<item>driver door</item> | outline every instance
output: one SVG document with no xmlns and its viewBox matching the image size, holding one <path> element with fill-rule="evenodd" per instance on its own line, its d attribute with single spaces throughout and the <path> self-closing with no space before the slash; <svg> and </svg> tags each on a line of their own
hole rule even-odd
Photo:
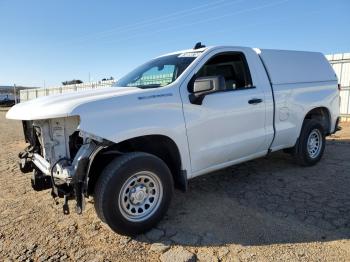
<svg viewBox="0 0 350 262">
<path fill-rule="evenodd" d="M 192 169 L 192 174 L 194 175 L 208 171 L 218 169 L 228 164 L 238 162 L 265 150 L 266 150 L 265 117 L 265 111 L 264 92 L 259 86 L 255 86 L 251 77 L 247 61 L 243 52 L 227 52 L 214 55 L 208 59 L 206 63 L 196 72 L 196 77 L 217 76 L 223 76 L 225 79 L 225 90 L 209 94 L 204 97 L 201 105 L 193 104 L 189 101 L 188 96 L 187 86 L 182 86 L 183 94 L 184 111 Z"/>
</svg>

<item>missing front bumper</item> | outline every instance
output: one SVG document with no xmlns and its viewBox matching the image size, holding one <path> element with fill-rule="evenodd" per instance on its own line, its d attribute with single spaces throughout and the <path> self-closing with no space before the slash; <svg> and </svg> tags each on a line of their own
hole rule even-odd
<svg viewBox="0 0 350 262">
<path fill-rule="evenodd" d="M 90 157 L 95 151 L 100 149 L 102 147 L 96 143 L 92 141 L 81 146 L 73 161 L 65 158 L 60 159 L 51 165 L 46 159 L 39 154 L 29 150 L 27 150 L 19 154 L 20 160 L 24 173 L 34 171 L 31 180 L 32 187 L 36 191 L 46 190 L 47 189 L 52 188 L 51 195 L 55 198 L 59 197 L 64 199 L 63 211 L 65 215 L 69 213 L 68 202 L 69 199 L 76 199 L 76 212 L 80 214 L 83 212 L 85 206 L 84 201 L 86 193 L 87 183 L 87 172 L 90 161 Z"/>
</svg>

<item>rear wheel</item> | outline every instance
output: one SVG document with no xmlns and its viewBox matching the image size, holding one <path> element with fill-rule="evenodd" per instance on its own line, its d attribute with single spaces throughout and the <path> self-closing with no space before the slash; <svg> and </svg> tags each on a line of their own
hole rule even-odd
<svg viewBox="0 0 350 262">
<path fill-rule="evenodd" d="M 138 152 L 126 154 L 113 160 L 103 171 L 95 187 L 95 208 L 101 220 L 108 224 L 114 232 L 130 235 L 138 234 L 148 230 L 161 220 L 167 210 L 170 203 L 173 192 L 173 178 L 167 166 L 162 160 L 155 156 L 150 154 Z"/>
<path fill-rule="evenodd" d="M 325 146 L 325 133 L 324 128 L 321 123 L 316 120 L 312 119 L 308 119 L 304 121 L 304 122 L 300 136 L 293 150 L 293 154 L 298 164 L 305 166 L 309 166 L 314 165 L 320 160 L 323 154 Z"/>
</svg>

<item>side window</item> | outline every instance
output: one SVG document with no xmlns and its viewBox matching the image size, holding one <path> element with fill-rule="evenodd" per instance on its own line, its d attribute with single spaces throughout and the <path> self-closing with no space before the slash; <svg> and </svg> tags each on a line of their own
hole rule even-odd
<svg viewBox="0 0 350 262">
<path fill-rule="evenodd" d="M 163 66 L 158 66 L 150 68 L 150 69 L 145 72 L 132 82 L 127 85 L 129 86 L 136 86 L 151 85 L 155 85 L 164 86 L 174 81 L 173 79 L 175 72 L 175 65 L 161 65 Z"/>
<path fill-rule="evenodd" d="M 242 53 L 231 53 L 227 53 L 219 54 L 213 57 L 198 71 L 197 75 L 198 77 L 211 76 L 222 76 L 225 78 L 226 90 L 243 89 L 253 87 L 250 74 L 248 66 L 245 58 Z"/>
</svg>

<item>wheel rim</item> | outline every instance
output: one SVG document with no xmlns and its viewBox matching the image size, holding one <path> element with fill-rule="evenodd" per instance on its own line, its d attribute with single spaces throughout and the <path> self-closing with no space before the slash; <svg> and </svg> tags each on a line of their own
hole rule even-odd
<svg viewBox="0 0 350 262">
<path fill-rule="evenodd" d="M 322 146 L 322 135 L 320 131 L 321 130 L 315 129 L 311 131 L 308 138 L 307 145 L 308 153 L 311 158 L 316 158 L 319 154 L 321 150 Z"/>
<path fill-rule="evenodd" d="M 163 194 L 163 188 L 159 178 L 156 174 L 148 171 L 142 171 L 135 174 L 128 179 L 123 185 L 120 192 L 118 201 L 119 209 L 124 217 L 128 220 L 134 222 L 140 222 L 145 220 L 152 216 L 158 208 L 160 204 Z"/>
</svg>

